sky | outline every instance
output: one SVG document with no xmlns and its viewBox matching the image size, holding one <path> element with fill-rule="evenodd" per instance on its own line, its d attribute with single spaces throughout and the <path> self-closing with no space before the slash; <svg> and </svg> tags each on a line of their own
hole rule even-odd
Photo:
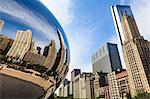
<svg viewBox="0 0 150 99">
<path fill-rule="evenodd" d="M 135 0 L 40 0 L 53 14 L 57 19 L 63 28 L 67 36 L 69 42 L 71 54 L 70 68 L 68 73 L 67 78 L 70 79 L 70 72 L 75 68 L 79 68 L 83 72 L 92 72 L 92 62 L 91 58 L 93 54 L 94 53 L 102 46 L 107 42 L 110 42 L 118 44 L 119 42 L 116 33 L 111 13 L 110 8 L 111 5 L 116 5 L 120 4 L 125 5 L 130 5 L 140 31 L 141 35 L 143 35 L 145 39 L 149 40 L 150 42 L 150 27 L 149 29 L 150 23 L 150 0 L 138 0 L 138 2 Z M 119 51 L 121 52 L 121 47 L 119 47 Z M 126 68 L 124 63 L 123 65 L 125 69 Z"/>
</svg>

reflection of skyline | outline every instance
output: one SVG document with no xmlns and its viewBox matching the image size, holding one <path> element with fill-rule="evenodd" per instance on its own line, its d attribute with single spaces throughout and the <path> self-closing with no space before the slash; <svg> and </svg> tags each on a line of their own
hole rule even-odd
<svg viewBox="0 0 150 99">
<path fill-rule="evenodd" d="M 29 49 L 31 45 L 32 41 L 32 34 L 31 30 L 21 31 L 23 30 L 18 30 L 16 33 L 16 37 L 11 47 L 6 55 L 7 58 L 8 56 L 8 60 L 9 62 L 12 58 L 13 60 L 11 61 L 16 60 L 17 62 L 21 62 L 21 61 L 25 55 L 26 53 Z"/>
<path fill-rule="evenodd" d="M 4 21 L 0 19 L 0 33 L 4 25 Z"/>
<path fill-rule="evenodd" d="M 56 44 L 55 40 L 52 39 L 50 43 L 50 44 L 45 46 L 44 49 L 43 54 L 41 51 L 41 47 L 35 46 L 35 43 L 32 38 L 33 37 L 32 33 L 34 33 L 32 31 L 27 29 L 28 30 L 17 30 L 15 39 L 10 38 L 4 35 L 0 35 L 0 56 L 1 62 L 8 63 L 8 65 L 6 65 L 6 69 L 9 68 L 29 74 L 32 73 L 39 77 L 40 77 L 46 80 L 50 83 L 52 83 L 52 85 L 46 90 L 50 90 L 49 91 L 53 89 L 53 87 L 58 87 L 63 79 L 67 73 L 69 68 L 68 67 L 68 54 L 69 54 L 67 49 L 65 49 L 61 35 L 61 33 L 58 29 L 57 32 L 60 48 L 58 49 L 56 48 Z M 3 25 L 5 24 L 0 24 L 1 27 L 5 26 Z"/>
<path fill-rule="evenodd" d="M 30 30 L 22 31 L 24 30 L 17 30 L 15 40 L 12 39 L 12 43 L 9 43 L 10 41 L 2 45 L 5 45 L 5 49 L 3 48 L 4 51 L 1 53 L 5 52 L 4 56 L 6 58 L 1 58 L 3 59 L 13 63 L 21 63 L 23 66 L 23 64 L 27 66 L 26 68 L 29 68 L 39 72 L 42 73 L 46 72 L 46 74 L 50 76 L 51 75 L 58 79 L 59 82 L 59 84 L 62 79 L 63 76 L 64 78 L 64 73 L 66 74 L 68 70 L 68 62 L 69 62 L 68 58 L 68 54 L 69 54 L 67 49 L 65 49 L 64 45 L 62 40 L 61 33 L 58 28 L 57 32 L 57 36 L 58 34 L 60 48 L 59 49 L 57 53 L 56 43 L 55 40 L 51 40 L 50 44 L 45 46 L 44 49 L 43 54 L 41 51 L 41 47 L 35 47 L 35 43 L 32 39 L 33 35 L 31 34 L 34 33 Z M 6 38 L 3 38 L 6 36 L 1 36 L 2 40 L 1 40 L 0 44 L 1 46 L 3 41 L 4 42 Z M 7 47 L 7 51 L 5 51 L 7 45 L 8 46 L 9 46 L 9 50 Z M 39 67 L 39 65 L 42 70 L 38 70 Z M 11 39 L 9 38 L 8 38 L 6 39 Z M 2 25 L 4 25 L 3 23 Z M 35 68 L 34 66 L 35 64 Z M 60 76 L 62 77 L 59 77 Z"/>
<path fill-rule="evenodd" d="M 57 46 L 59 47 L 59 45 L 57 45 L 59 41 L 58 40 L 56 32 L 58 30 L 56 30 L 57 28 L 61 30 L 62 35 L 64 39 L 62 40 L 66 43 L 63 43 L 68 45 L 64 45 L 67 46 L 69 45 L 65 42 L 67 42 L 64 32 L 61 27 L 57 21 L 56 22 L 54 17 L 53 19 L 53 15 L 47 10 L 41 11 L 38 10 L 39 8 L 46 9 L 42 7 L 44 6 L 38 6 L 38 8 L 35 8 L 31 5 L 35 3 L 31 3 L 34 1 L 28 1 L 26 0 L 22 1 L 18 1 L 10 0 L 9 4 L 7 0 L 6 0 L 3 1 L 2 0 L 0 6 L 3 6 L 2 8 L 0 7 L 0 16 L 5 22 L 6 27 L 4 28 L 2 32 L 6 34 L 8 35 L 6 36 L 14 37 L 13 33 L 17 31 L 16 30 L 20 29 L 21 30 L 25 30 L 29 29 L 32 30 L 33 34 L 34 40 L 43 40 L 41 41 L 37 41 L 38 44 L 42 45 L 44 45 L 40 43 L 42 42 L 46 42 L 43 44 L 49 43 L 53 36 L 54 39 L 55 37 L 56 45 Z M 41 2 L 37 1 L 35 2 L 39 3 Z M 17 10 L 20 9 L 19 11 Z M 12 9 L 14 10 L 11 10 Z"/>
<path fill-rule="evenodd" d="M 70 54 L 69 46 L 64 32 L 62 28 L 58 22 L 49 10 L 46 9 L 40 2 L 41 1 L 31 0 L 33 1 L 25 0 L 21 1 L 11 0 L 5 0 L 0 2 L 0 20 L 4 20 L 0 22 L 0 74 L 4 74 L 16 79 L 16 78 L 22 80 L 26 82 L 30 82 L 39 86 L 44 89 L 44 93 L 39 94 L 39 96 L 46 97 L 45 99 L 56 90 L 56 86 L 57 88 L 66 75 L 68 68 L 69 59 L 68 58 Z M 20 94 L 18 93 L 20 92 L 14 92 L 12 96 L 17 97 L 16 93 Z M 6 89 L 10 91 L 9 93 L 11 93 L 12 92 L 8 88 Z M 24 92 L 28 94 L 27 90 Z M 35 7 L 35 4 L 37 4 L 37 7 Z M 52 68 L 56 68 L 53 71 Z M 7 83 L 11 84 L 11 82 Z M 29 86 L 24 86 L 27 87 Z"/>
</svg>

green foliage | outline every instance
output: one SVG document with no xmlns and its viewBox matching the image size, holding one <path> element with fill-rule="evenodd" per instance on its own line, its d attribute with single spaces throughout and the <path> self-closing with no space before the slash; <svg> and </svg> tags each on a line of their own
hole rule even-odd
<svg viewBox="0 0 150 99">
<path fill-rule="evenodd" d="M 141 93 L 137 96 L 132 99 L 150 99 L 150 93 L 149 93 L 143 92 L 145 93 Z"/>
<path fill-rule="evenodd" d="M 38 64 L 37 64 L 35 65 L 34 65 L 33 69 L 41 73 L 46 72 L 47 68 Z"/>
</svg>

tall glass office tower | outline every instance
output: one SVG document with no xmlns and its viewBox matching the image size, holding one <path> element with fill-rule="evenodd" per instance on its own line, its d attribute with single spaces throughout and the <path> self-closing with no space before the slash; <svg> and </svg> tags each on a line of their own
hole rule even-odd
<svg viewBox="0 0 150 99">
<path fill-rule="evenodd" d="M 107 43 L 105 45 L 100 48 L 97 52 L 93 54 L 92 59 L 92 61 L 93 73 L 96 74 L 96 72 L 102 72 L 100 71 L 107 73 L 114 71 L 117 71 L 117 69 L 122 69 L 122 67 L 119 54 L 117 44 Z"/>
<path fill-rule="evenodd" d="M 116 6 L 111 6 L 111 10 L 114 22 L 115 27 L 116 29 L 117 35 L 120 41 L 120 44 L 123 45 L 124 37 L 123 30 L 121 24 L 121 22 L 123 15 L 127 14 L 126 13 L 134 19 L 130 6 L 122 5 L 114 5 Z"/>
<path fill-rule="evenodd" d="M 131 93 L 132 98 L 140 93 L 146 92 L 150 93 L 150 42 L 144 39 L 140 34 L 134 18 L 131 10 L 129 6 L 116 5 L 111 7 L 112 13 L 114 20 L 115 26 L 122 46 L 124 58 L 126 64 L 129 77 L 129 82 Z"/>
</svg>

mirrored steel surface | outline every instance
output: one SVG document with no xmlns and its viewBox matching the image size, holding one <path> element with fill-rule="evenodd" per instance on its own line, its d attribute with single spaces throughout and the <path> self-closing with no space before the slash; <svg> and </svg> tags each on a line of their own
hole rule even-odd
<svg viewBox="0 0 150 99">
<path fill-rule="evenodd" d="M 62 81 L 66 75 L 68 71 L 68 67 L 70 58 L 70 54 L 68 42 L 64 32 L 62 28 L 56 19 L 52 14 L 40 1 L 36 0 L 0 0 L 0 80 L 1 78 L 0 85 L 0 98 L 10 98 L 8 97 L 17 98 L 48 98 L 59 86 Z"/>
</svg>

